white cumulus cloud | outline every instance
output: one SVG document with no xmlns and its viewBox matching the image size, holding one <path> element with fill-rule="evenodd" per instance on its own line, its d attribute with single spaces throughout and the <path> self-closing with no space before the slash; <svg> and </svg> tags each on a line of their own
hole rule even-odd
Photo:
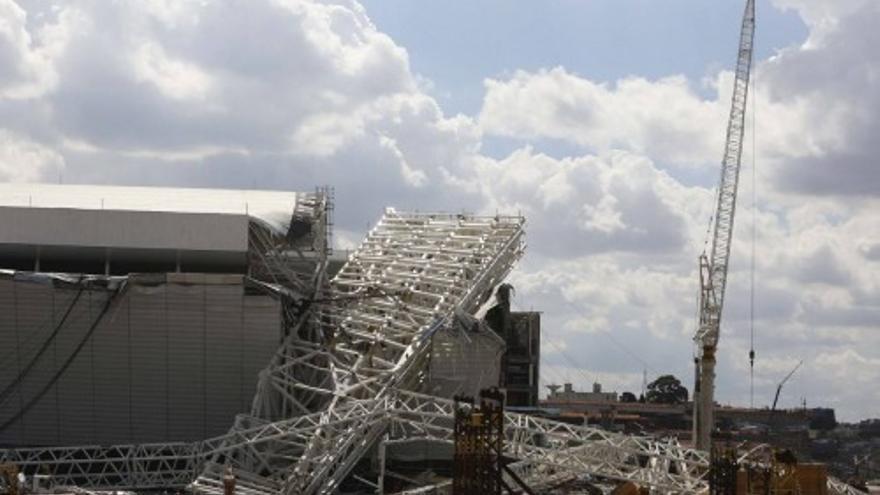
<svg viewBox="0 0 880 495">
<path fill-rule="evenodd" d="M 658 160 L 691 166 L 702 165 L 717 158 L 722 144 L 725 109 L 717 100 L 704 100 L 695 92 L 686 77 L 674 76 L 653 81 L 637 77 L 623 79 L 613 84 L 597 83 L 570 73 L 562 67 L 530 73 L 519 71 L 507 80 L 486 80 L 486 95 L 480 115 L 480 124 L 487 133 L 524 138 L 551 138 L 570 141 L 590 150 L 626 149 L 646 154 Z"/>
</svg>

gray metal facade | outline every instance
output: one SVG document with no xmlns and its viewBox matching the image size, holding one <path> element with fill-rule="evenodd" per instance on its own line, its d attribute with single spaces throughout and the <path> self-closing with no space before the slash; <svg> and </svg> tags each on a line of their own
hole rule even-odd
<svg viewBox="0 0 880 495">
<path fill-rule="evenodd" d="M 238 275 L 184 274 L 153 274 L 109 279 L 93 277 L 87 283 L 73 275 L 57 276 L 6 273 L 0 277 L 0 430 L 0 446 L 21 446 L 140 443 L 199 440 L 226 432 L 236 414 L 249 411 L 260 369 L 265 368 L 281 338 L 281 305 L 275 297 Z"/>
<path fill-rule="evenodd" d="M 539 381 L 541 312 L 510 312 L 510 331 L 508 338 L 504 369 L 504 380 L 507 391 L 507 405 L 515 407 L 538 407 Z"/>
</svg>

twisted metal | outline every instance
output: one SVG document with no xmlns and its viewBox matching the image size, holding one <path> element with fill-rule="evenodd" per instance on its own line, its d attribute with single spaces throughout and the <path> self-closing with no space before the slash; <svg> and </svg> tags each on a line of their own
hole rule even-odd
<svg viewBox="0 0 880 495">
<path fill-rule="evenodd" d="M 295 298 L 291 314 L 297 311 L 282 344 L 261 376 L 250 412 L 238 416 L 227 434 L 198 442 L 103 447 L 87 446 L 0 450 L 0 462 L 11 462 L 32 473 L 45 466 L 59 484 L 118 489 L 161 489 L 188 486 L 197 493 L 222 494 L 224 469 L 229 465 L 236 473 L 238 492 L 248 495 L 333 493 L 355 465 L 373 445 L 411 440 L 452 443 L 454 404 L 449 400 L 413 392 L 426 380 L 426 364 L 431 337 L 438 329 L 450 325 L 455 312 L 473 312 L 511 269 L 524 250 L 522 218 L 400 213 L 390 209 L 328 287 L 317 284 L 312 299 Z M 516 461 L 510 467 L 521 478 L 534 485 L 546 487 L 588 475 L 601 481 L 632 481 L 664 493 L 698 493 L 707 491 L 708 454 L 682 447 L 674 441 L 631 436 L 509 412 L 504 415 L 505 454 Z M 836 481 L 832 493 L 851 495 Z M 382 472 L 375 483 L 357 476 L 371 486 L 382 487 Z"/>
</svg>

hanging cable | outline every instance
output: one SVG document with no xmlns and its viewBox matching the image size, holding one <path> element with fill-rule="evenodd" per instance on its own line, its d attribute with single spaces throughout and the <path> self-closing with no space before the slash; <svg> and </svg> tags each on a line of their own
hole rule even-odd
<svg viewBox="0 0 880 495">
<path fill-rule="evenodd" d="M 752 185 L 752 230 L 751 249 L 750 272 L 750 349 L 749 353 L 750 375 L 750 407 L 754 409 L 754 372 L 755 350 L 755 289 L 756 255 L 757 213 L 757 202 L 756 157 L 757 153 L 756 138 L 756 129 L 757 85 L 756 81 L 757 77 L 757 72 L 752 79 L 753 104 L 752 105 L 752 175 L 751 179 Z"/>
<path fill-rule="evenodd" d="M 72 353 L 44 386 L 29 400 L 25 406 L 14 415 L 2 424 L 0 424 L 0 432 L 4 431 L 19 420 L 33 408 L 57 382 L 66 371 L 92 336 L 98 325 L 109 310 L 111 304 L 115 299 L 123 290 L 125 286 L 121 285 L 114 293 L 108 295 L 107 299 L 100 312 L 82 339 Z"/>
<path fill-rule="evenodd" d="M 559 355 L 563 358 L 570 368 L 578 373 L 588 386 L 591 382 L 589 378 L 584 372 L 581 366 L 580 366 L 567 354 L 562 346 L 556 343 L 554 339 L 551 338 L 546 328 L 541 333 L 541 337 L 546 343 L 555 348 Z M 512 306 L 518 311 L 524 311 L 515 300 L 511 299 Z M 565 381 L 569 381 L 571 380 L 565 377 Z"/>
<path fill-rule="evenodd" d="M 15 390 L 19 387 L 25 376 L 27 376 L 45 352 L 54 341 L 61 329 L 64 327 L 67 320 L 80 298 L 86 286 L 82 283 L 82 276 L 78 282 L 80 285 L 78 291 L 67 308 L 59 322 L 37 352 L 24 368 L 21 369 L 14 380 L 0 392 L 0 405 L 2 405 Z"/>
<path fill-rule="evenodd" d="M 39 328 L 29 328 L 25 329 L 25 335 L 24 339 L 20 341 L 17 348 L 13 348 L 7 353 L 0 358 L 0 375 L 7 375 L 6 371 L 17 366 L 16 361 L 19 360 L 33 352 L 40 352 L 36 349 L 47 344 L 42 338 L 52 339 L 51 333 L 59 329 L 56 318 L 68 318 L 67 314 L 76 302 L 73 298 L 71 304 L 60 308 L 56 311 L 49 311 L 48 320 L 45 324 L 39 324 Z M 82 284 L 84 277 L 82 274 L 75 284 Z M 13 279 L 13 287 L 17 287 L 21 282 Z M 16 372 L 8 371 L 9 376 Z M 50 337 L 45 337 L 45 333 L 49 333 Z M 22 368 L 18 366 L 19 370 Z"/>
<path fill-rule="evenodd" d="M 596 328 L 599 332 L 601 334 L 608 338 L 612 343 L 632 358 L 640 363 L 645 368 L 651 371 L 652 373 L 657 374 L 657 370 L 644 359 L 637 354 L 613 335 L 612 332 L 602 328 Z M 581 310 L 570 301 L 564 300 L 565 303 L 574 311 L 583 318 L 589 318 Z"/>
</svg>

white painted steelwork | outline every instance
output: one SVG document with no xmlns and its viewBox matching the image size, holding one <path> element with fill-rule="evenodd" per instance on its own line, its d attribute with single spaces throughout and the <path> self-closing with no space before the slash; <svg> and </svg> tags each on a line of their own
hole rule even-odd
<svg viewBox="0 0 880 495">
<path fill-rule="evenodd" d="M 22 467 L 46 466 L 52 471 L 56 482 L 66 484 L 87 482 L 89 486 L 108 488 L 176 488 L 191 480 L 210 458 L 215 460 L 234 452 L 240 462 L 251 462 L 272 470 L 277 463 L 290 464 L 283 459 L 282 451 L 299 452 L 310 443 L 311 437 L 321 426 L 321 412 L 289 420 L 262 424 L 250 424 L 252 418 L 240 418 L 235 429 L 226 435 L 202 442 L 119 446 L 104 448 L 96 446 L 0 451 L 0 461 L 14 463 Z M 652 487 L 660 493 L 705 493 L 708 457 L 705 452 L 684 448 L 673 441 L 663 441 L 614 433 L 594 428 L 570 425 L 514 413 L 505 413 L 506 454 L 521 461 L 510 465 L 519 476 L 535 486 L 548 485 L 589 475 L 594 478 L 634 482 Z M 355 400 L 337 410 L 338 419 L 332 425 L 344 431 L 356 430 L 364 422 L 379 421 L 386 427 L 387 435 L 382 441 L 392 443 L 419 439 L 452 443 L 453 401 L 396 390 L 385 399 Z M 250 495 L 277 493 L 283 488 L 281 482 L 239 468 L 235 470 L 241 492 Z M 222 494 L 222 465 L 208 462 L 196 484 L 197 491 Z M 831 495 L 855 495 L 860 492 L 831 477 L 827 483 Z M 218 477 L 205 475 L 217 473 Z"/>
<path fill-rule="evenodd" d="M 425 366 L 432 334 L 450 324 L 455 311 L 473 312 L 507 275 L 523 249 L 523 220 L 519 217 L 476 217 L 461 215 L 400 213 L 389 209 L 299 325 L 293 329 L 271 366 L 263 373 L 251 417 L 272 421 L 298 414 L 319 413 L 319 427 L 310 433 L 306 445 L 267 444 L 258 456 L 241 457 L 235 450 L 222 458 L 216 457 L 193 486 L 199 490 L 217 486 L 220 464 L 232 463 L 235 467 L 265 477 L 264 485 L 270 492 L 276 485 L 285 493 L 321 493 L 333 491 L 387 426 L 388 418 L 384 410 L 373 405 L 367 411 L 359 412 L 363 404 L 384 400 L 392 390 L 415 387 L 425 380 Z"/>
<path fill-rule="evenodd" d="M 454 402 L 408 390 L 420 389 L 427 379 L 426 364 L 432 334 L 451 323 L 456 311 L 473 312 L 504 278 L 523 251 L 523 218 L 398 213 L 390 209 L 330 285 L 322 289 L 290 325 L 288 335 L 262 375 L 250 413 L 238 416 L 228 434 L 196 443 L 109 447 L 81 447 L 0 451 L 0 462 L 12 462 L 31 470 L 45 464 L 62 483 L 115 488 L 178 488 L 186 481 L 196 493 L 215 495 L 223 492 L 222 476 L 227 465 L 233 468 L 237 478 L 237 491 L 245 495 L 267 495 L 333 493 L 364 454 L 377 445 L 381 456 L 384 443 L 423 441 L 451 443 L 453 434 Z M 707 488 L 708 454 L 667 441 L 625 435 L 513 413 L 505 413 L 505 453 L 518 461 L 511 466 L 521 478 L 538 485 L 587 476 L 601 480 L 633 481 L 653 488 L 659 493 L 703 493 Z M 375 480 L 352 476 L 374 490 L 385 485 L 383 467 Z"/>
</svg>

